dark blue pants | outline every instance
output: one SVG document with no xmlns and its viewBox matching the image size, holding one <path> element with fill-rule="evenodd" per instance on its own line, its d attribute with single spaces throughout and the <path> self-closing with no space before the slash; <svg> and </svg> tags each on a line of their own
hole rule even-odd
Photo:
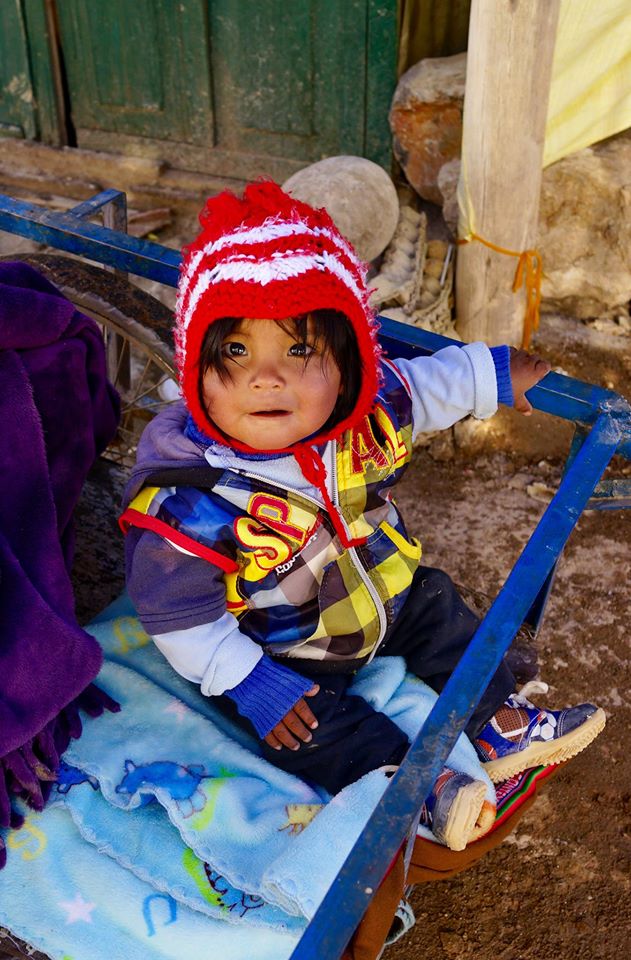
<svg viewBox="0 0 631 960">
<path fill-rule="evenodd" d="M 361 697 L 346 693 L 353 674 L 318 672 L 318 662 L 291 660 L 291 668 L 320 684 L 319 693 L 307 701 L 319 724 L 311 742 L 294 751 L 284 748 L 277 752 L 263 743 L 264 755 L 273 764 L 304 779 L 317 783 L 333 794 L 370 771 L 386 764 L 400 764 L 409 746 L 408 738 L 392 720 L 375 710 Z M 377 656 L 403 656 L 409 670 L 437 692 L 442 690 L 477 628 L 479 621 L 461 599 L 449 577 L 443 571 L 419 566 L 404 607 L 379 648 Z M 514 689 L 515 681 L 507 665 L 502 662 L 465 729 L 469 737 L 473 738 Z M 234 717 L 251 730 L 248 721 Z"/>
</svg>

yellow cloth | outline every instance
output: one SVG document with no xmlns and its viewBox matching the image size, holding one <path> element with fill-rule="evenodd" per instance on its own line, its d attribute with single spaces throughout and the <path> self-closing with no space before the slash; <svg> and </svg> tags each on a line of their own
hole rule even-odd
<svg viewBox="0 0 631 960">
<path fill-rule="evenodd" d="M 631 126 L 631 0 L 562 0 L 558 25 L 547 119 L 543 167 L 569 154 L 615 134 Z"/>
</svg>

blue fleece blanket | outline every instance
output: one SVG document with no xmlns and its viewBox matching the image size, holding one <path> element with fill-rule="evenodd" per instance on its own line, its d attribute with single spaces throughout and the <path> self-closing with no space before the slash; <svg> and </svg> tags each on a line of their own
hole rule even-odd
<svg viewBox="0 0 631 960">
<path fill-rule="evenodd" d="M 6 833 L 9 861 L 0 875 L 0 923 L 53 958 L 81 960 L 139 960 L 161 957 L 178 960 L 207 954 L 209 945 L 222 959 L 277 960 L 290 956 L 309 918 L 313 915 L 386 786 L 386 777 L 376 770 L 332 799 L 262 760 L 256 742 L 230 724 L 195 687 L 176 675 L 150 642 L 123 597 L 89 627 L 105 652 L 98 684 L 121 704 L 121 712 L 85 722 L 83 736 L 67 750 L 52 804 L 41 813 L 31 813 L 23 830 Z M 382 658 L 360 672 L 355 690 L 394 718 L 412 737 L 436 698 L 423 684 L 405 675 L 402 659 Z M 484 779 L 471 745 L 462 737 L 449 764 Z"/>
</svg>

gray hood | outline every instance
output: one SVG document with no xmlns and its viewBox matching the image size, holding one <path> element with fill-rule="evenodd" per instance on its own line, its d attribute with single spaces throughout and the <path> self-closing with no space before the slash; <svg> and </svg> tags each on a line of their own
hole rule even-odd
<svg viewBox="0 0 631 960">
<path fill-rule="evenodd" d="M 199 467 L 205 464 L 204 447 L 186 436 L 185 431 L 188 415 L 187 409 L 181 400 L 168 406 L 149 423 L 142 434 L 137 451 L 137 461 L 132 471 L 123 495 L 123 509 L 126 509 L 130 502 L 141 490 L 147 476 L 158 471 L 178 467 Z"/>
</svg>

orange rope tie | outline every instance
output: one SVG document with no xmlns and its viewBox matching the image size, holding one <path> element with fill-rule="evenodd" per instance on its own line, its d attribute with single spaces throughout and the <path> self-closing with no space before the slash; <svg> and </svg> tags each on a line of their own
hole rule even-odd
<svg viewBox="0 0 631 960">
<path fill-rule="evenodd" d="M 475 240 L 496 252 L 518 258 L 512 289 L 515 294 L 525 282 L 526 292 L 526 308 L 522 341 L 522 347 L 528 350 L 532 334 L 539 326 L 541 294 L 542 260 L 540 253 L 535 249 L 530 249 L 522 252 L 506 249 L 486 240 L 475 233 L 471 233 L 470 237 L 456 240 L 458 245 L 463 245 Z"/>
</svg>

